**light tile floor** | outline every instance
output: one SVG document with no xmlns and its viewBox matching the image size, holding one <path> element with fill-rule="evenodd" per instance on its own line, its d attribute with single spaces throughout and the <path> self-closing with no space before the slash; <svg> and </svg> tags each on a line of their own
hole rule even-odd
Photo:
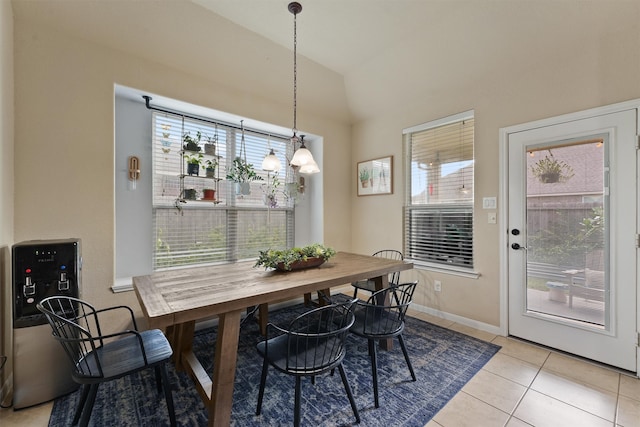
<svg viewBox="0 0 640 427">
<path fill-rule="evenodd" d="M 465 334 L 498 344 L 503 347 L 467 385 L 428 423 L 425 427 L 499 427 L 593 427 L 640 427 L 640 380 L 615 370 L 520 341 L 491 334 L 421 313 L 411 313 L 416 317 Z M 15 411 L 11 409 L 0 409 L 0 424 L 4 427 L 28 426 L 32 427 L 47 426 L 52 404 L 49 402 L 32 408 Z"/>
<path fill-rule="evenodd" d="M 415 317 L 500 345 L 501 349 L 425 427 L 492 427 L 496 426 L 519 427 L 529 426 L 542 427 L 640 427 L 640 379 L 610 368 L 517 340 L 493 335 L 420 313 L 412 313 Z"/>
</svg>

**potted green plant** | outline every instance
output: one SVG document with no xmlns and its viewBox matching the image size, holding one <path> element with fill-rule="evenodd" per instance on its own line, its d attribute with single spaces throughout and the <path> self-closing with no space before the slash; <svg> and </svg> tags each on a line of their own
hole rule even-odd
<svg viewBox="0 0 640 427">
<path fill-rule="evenodd" d="M 207 141 L 205 142 L 204 147 L 204 153 L 207 155 L 215 156 L 216 152 L 216 139 L 218 138 L 214 137 L 206 136 Z"/>
<path fill-rule="evenodd" d="M 197 196 L 197 190 L 192 188 L 188 188 L 190 189 L 184 189 L 184 199 L 187 200 L 196 200 Z"/>
<path fill-rule="evenodd" d="M 259 251 L 259 256 L 254 266 L 263 266 L 266 268 L 273 268 L 282 271 L 289 271 L 298 269 L 315 267 L 320 265 L 328 260 L 337 253 L 335 250 L 318 243 L 302 247 L 296 247 L 291 249 L 279 250 L 274 250 L 270 249 L 263 251 Z"/>
<path fill-rule="evenodd" d="M 236 156 L 227 172 L 226 179 L 235 182 L 237 185 L 237 194 L 246 195 L 250 194 L 250 182 L 255 181 L 261 181 L 264 179 L 256 173 L 253 165 Z"/>
<path fill-rule="evenodd" d="M 564 161 L 560 161 L 555 158 L 549 149 L 547 154 L 544 158 L 539 160 L 529 168 L 530 170 L 539 181 L 545 184 L 550 183 L 565 182 L 574 176 L 573 168 Z"/>
<path fill-rule="evenodd" d="M 218 165 L 218 161 L 216 160 L 207 160 L 205 163 L 205 167 L 206 177 L 209 178 L 215 178 L 215 172 L 216 168 Z"/>
<path fill-rule="evenodd" d="M 197 131 L 196 136 L 192 137 L 189 131 L 183 135 L 183 149 L 187 151 L 199 152 L 202 149 L 199 145 L 202 135 L 200 131 Z"/>
<path fill-rule="evenodd" d="M 271 181 L 266 183 L 262 185 L 262 189 L 264 194 L 264 201 L 265 205 L 271 208 L 275 208 L 278 207 L 277 194 L 280 191 L 279 188 L 281 184 L 278 178 L 277 172 L 275 173 Z"/>
<path fill-rule="evenodd" d="M 203 159 L 203 155 L 199 153 L 195 154 L 185 156 L 185 159 L 187 163 L 187 171 L 188 175 L 192 175 L 199 176 L 199 168 L 201 164 Z"/>
</svg>

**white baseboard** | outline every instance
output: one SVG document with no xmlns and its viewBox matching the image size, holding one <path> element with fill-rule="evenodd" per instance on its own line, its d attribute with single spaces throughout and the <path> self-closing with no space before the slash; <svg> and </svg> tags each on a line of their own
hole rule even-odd
<svg viewBox="0 0 640 427">
<path fill-rule="evenodd" d="M 111 288 L 113 293 L 125 292 L 134 290 L 133 288 L 132 279 L 131 277 L 128 277 L 124 278 L 116 278 L 114 284 Z"/>
<path fill-rule="evenodd" d="M 456 323 L 470 327 L 496 335 L 503 335 L 500 327 L 460 316 L 420 305 L 412 303 L 410 307 L 413 310 L 424 313 L 443 319 L 452 321 Z"/>
</svg>

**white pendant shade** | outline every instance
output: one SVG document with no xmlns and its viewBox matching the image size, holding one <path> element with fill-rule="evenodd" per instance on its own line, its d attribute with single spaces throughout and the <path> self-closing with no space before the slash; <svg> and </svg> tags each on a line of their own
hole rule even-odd
<svg viewBox="0 0 640 427">
<path fill-rule="evenodd" d="M 315 162 L 311 153 L 306 147 L 302 146 L 299 149 L 295 151 L 294 155 L 291 161 L 291 165 L 301 167 L 307 164 L 311 163 L 315 163 Z"/>
<path fill-rule="evenodd" d="M 301 166 L 299 170 L 300 174 L 311 174 L 320 172 L 320 170 L 316 162 L 312 159 L 312 161 L 311 162 Z"/>
<path fill-rule="evenodd" d="M 262 165 L 262 170 L 270 172 L 278 172 L 281 167 L 280 159 L 279 161 L 272 148 L 270 152 L 263 160 Z"/>
</svg>

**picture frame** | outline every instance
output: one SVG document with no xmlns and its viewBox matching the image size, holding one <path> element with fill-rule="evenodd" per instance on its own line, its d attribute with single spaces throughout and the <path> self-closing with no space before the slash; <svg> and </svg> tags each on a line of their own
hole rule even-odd
<svg viewBox="0 0 640 427">
<path fill-rule="evenodd" d="M 389 194 L 393 194 L 393 156 L 387 156 L 357 163 L 356 179 L 357 193 L 358 196 L 363 196 Z"/>
</svg>

